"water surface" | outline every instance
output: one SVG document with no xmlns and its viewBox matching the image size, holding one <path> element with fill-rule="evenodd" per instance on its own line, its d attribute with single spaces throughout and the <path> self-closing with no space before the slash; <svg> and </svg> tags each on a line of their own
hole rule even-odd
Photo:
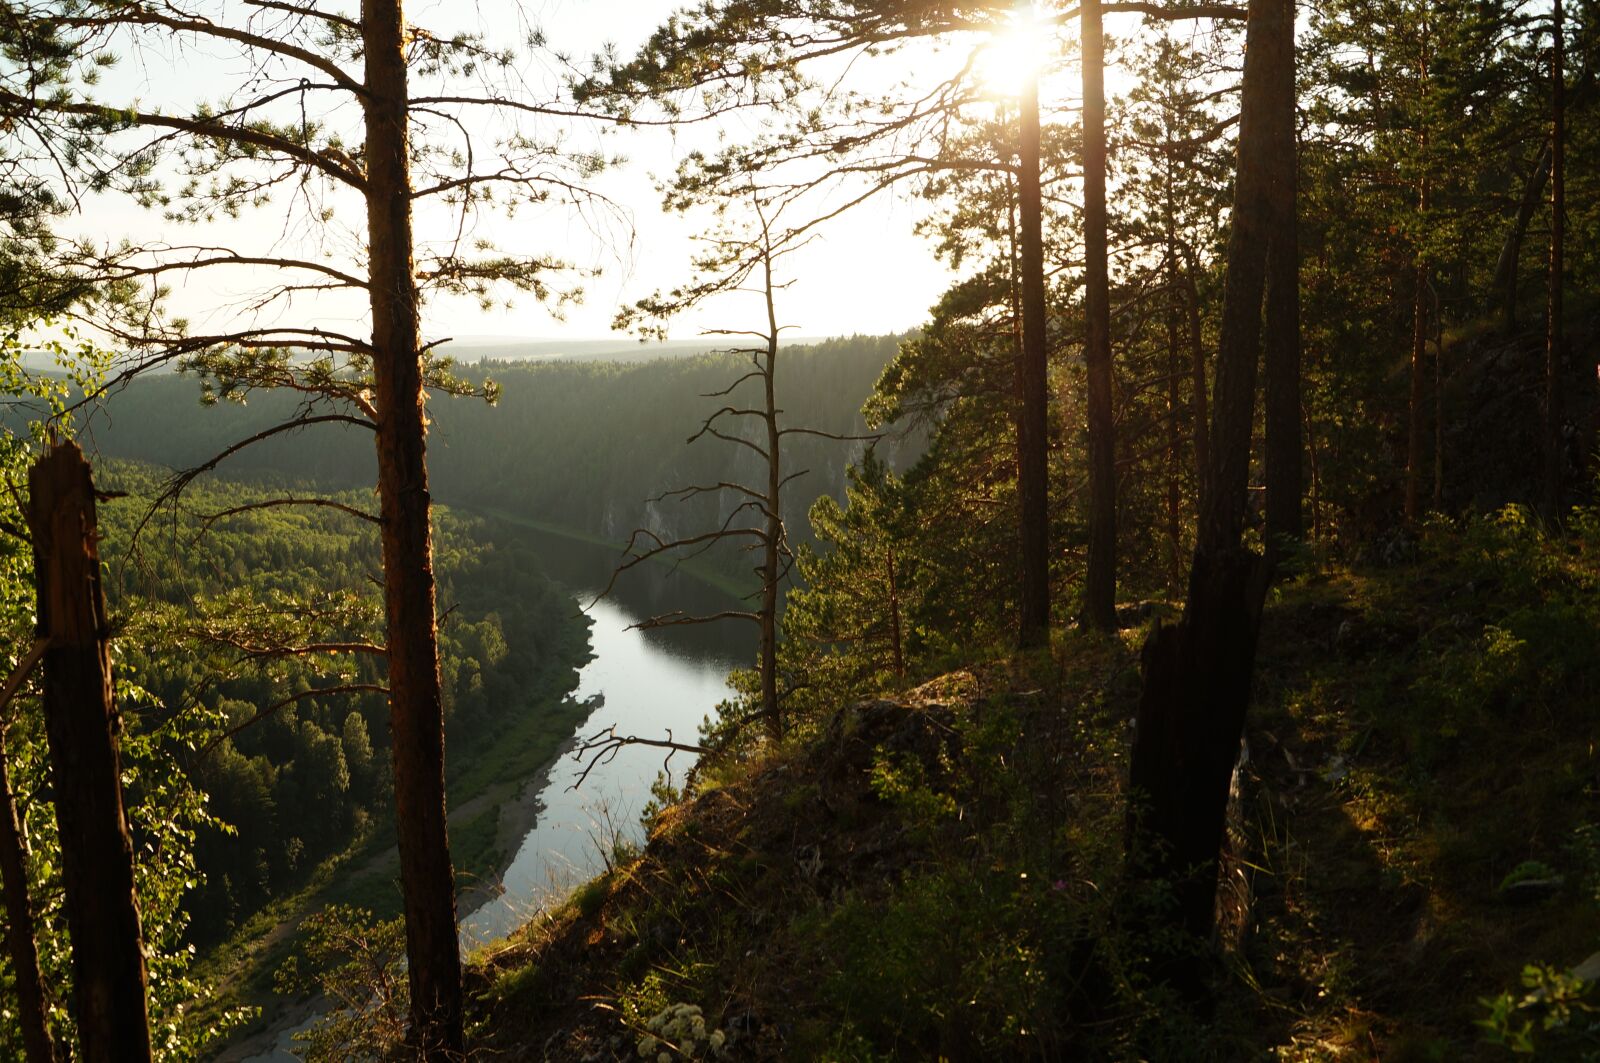
<svg viewBox="0 0 1600 1063">
<path fill-rule="evenodd" d="M 736 599 L 680 571 L 657 565 L 641 565 L 620 580 L 606 600 L 588 605 L 609 578 L 616 551 L 528 530 L 538 544 L 550 576 L 573 592 L 592 618 L 591 661 L 581 670 L 577 699 L 597 698 L 598 704 L 577 732 L 580 739 L 615 726 L 617 734 L 695 742 L 701 721 L 728 695 L 727 672 L 754 659 L 754 625 L 739 621 L 641 630 L 633 626 L 646 618 L 678 610 L 695 614 L 741 607 Z M 558 759 L 539 793 L 537 823 L 527 835 L 502 881 L 503 894 L 461 919 L 463 945 L 478 945 L 505 936 L 554 898 L 602 870 L 616 838 L 637 841 L 643 836 L 638 818 L 657 774 L 665 770 L 680 784 L 694 756 L 633 745 L 594 765 L 580 787 L 573 789 L 585 765 L 570 755 Z"/>
</svg>

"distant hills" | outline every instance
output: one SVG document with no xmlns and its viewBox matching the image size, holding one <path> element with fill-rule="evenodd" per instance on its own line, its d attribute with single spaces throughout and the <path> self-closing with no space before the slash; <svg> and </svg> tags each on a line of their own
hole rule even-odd
<svg viewBox="0 0 1600 1063">
<path fill-rule="evenodd" d="M 692 356 L 749 344 L 730 337 L 708 337 L 660 342 L 642 342 L 622 337 L 579 339 L 558 339 L 493 336 L 453 339 L 439 349 L 464 364 L 486 360 L 507 362 L 518 361 L 585 361 L 642 362 L 665 358 Z M 812 345 L 824 342 L 821 337 L 784 337 L 784 347 Z"/>
</svg>

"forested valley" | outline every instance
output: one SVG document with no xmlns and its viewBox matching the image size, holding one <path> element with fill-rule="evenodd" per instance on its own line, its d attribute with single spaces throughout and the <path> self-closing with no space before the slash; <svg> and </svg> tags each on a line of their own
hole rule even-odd
<svg viewBox="0 0 1600 1063">
<path fill-rule="evenodd" d="M 484 513 L 497 513 L 620 544 L 642 526 L 671 538 L 712 524 L 722 511 L 715 496 L 673 497 L 673 490 L 694 484 L 747 481 L 759 467 L 754 454 L 710 440 L 686 444 L 701 418 L 718 408 L 707 396 L 740 375 L 738 357 L 709 354 L 633 363 L 555 361 L 545 364 L 481 361 L 459 370 L 466 380 L 492 379 L 501 392 L 496 405 L 448 404 L 438 407 L 430 434 L 430 464 L 441 501 Z M 879 455 L 896 466 L 908 465 L 922 443 L 919 431 L 870 438 L 859 407 L 898 347 L 894 337 L 858 337 L 786 350 L 784 410 L 795 422 L 837 435 L 863 437 L 843 444 L 820 437 L 796 439 L 784 456 L 802 476 L 784 502 L 783 516 L 799 542 L 808 538 L 807 507 L 820 494 L 843 498 L 845 467 L 871 444 Z M 246 405 L 199 408 L 200 387 L 186 375 L 138 378 L 105 403 L 103 416 L 88 423 L 95 447 L 103 453 L 181 469 L 197 465 L 240 438 L 282 422 L 295 409 L 292 395 L 269 392 Z M 264 441 L 229 460 L 231 473 L 291 476 L 333 491 L 353 490 L 367 477 L 368 441 L 338 426 L 317 435 L 301 433 Z M 750 565 L 733 550 L 705 559 L 712 571 L 735 586 L 750 583 Z"/>
<path fill-rule="evenodd" d="M 400 0 L 0 0 L 0 916 L 0 1055 L 36 1063 L 165 1060 L 1459 1060 L 1600 1059 L 1600 90 L 1596 0 L 1139 0 L 730 0 L 404 6 Z"/>
</svg>

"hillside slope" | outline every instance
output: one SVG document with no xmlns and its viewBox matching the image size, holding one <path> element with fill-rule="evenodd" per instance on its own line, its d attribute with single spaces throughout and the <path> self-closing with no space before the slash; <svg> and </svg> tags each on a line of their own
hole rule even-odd
<svg viewBox="0 0 1600 1063">
<path fill-rule="evenodd" d="M 658 814 L 643 854 L 620 854 L 613 871 L 578 890 L 564 907 L 478 960 L 473 973 L 477 1035 L 497 1059 L 713 1058 L 805 1058 L 1508 1059 L 1485 1026 L 1500 995 L 1499 1038 L 1525 1034 L 1555 1059 L 1597 1044 L 1587 1011 L 1548 1031 L 1549 1006 L 1518 1007 L 1524 965 L 1576 966 L 1600 946 L 1600 765 L 1593 742 L 1600 689 L 1600 538 L 1590 526 L 1563 543 L 1543 540 L 1515 511 L 1461 528 L 1430 526 L 1395 567 L 1301 575 L 1274 592 L 1266 618 L 1223 913 L 1228 939 L 1214 962 L 1215 1014 L 1192 1017 L 1143 973 L 1140 909 L 1160 898 L 1130 895 L 1120 884 L 1123 761 L 1138 688 L 1137 630 L 1105 643 L 1059 634 L 1051 656 L 991 659 L 905 692 L 841 709 L 778 749 L 706 769 L 690 797 Z M 1572 985 L 1567 996 L 1592 1004 L 1588 986 Z"/>
</svg>

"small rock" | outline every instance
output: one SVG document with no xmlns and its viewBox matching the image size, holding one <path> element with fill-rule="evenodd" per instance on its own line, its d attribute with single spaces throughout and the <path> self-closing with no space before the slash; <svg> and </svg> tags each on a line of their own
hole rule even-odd
<svg viewBox="0 0 1600 1063">
<path fill-rule="evenodd" d="M 1514 903 L 1530 903 L 1548 898 L 1560 891 L 1564 881 L 1561 875 L 1549 878 L 1522 879 L 1504 886 L 1501 891 L 1502 897 Z"/>
</svg>

